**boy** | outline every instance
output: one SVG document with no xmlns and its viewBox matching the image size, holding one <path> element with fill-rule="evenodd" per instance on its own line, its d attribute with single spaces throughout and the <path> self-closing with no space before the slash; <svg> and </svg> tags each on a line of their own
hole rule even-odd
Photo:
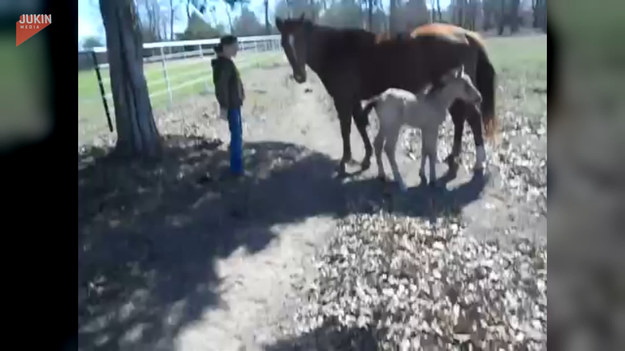
<svg viewBox="0 0 625 351">
<path fill-rule="evenodd" d="M 238 48 L 237 37 L 228 35 L 221 38 L 219 44 L 214 48 L 218 57 L 211 61 L 213 72 L 213 81 L 218 102 L 220 106 L 220 117 L 228 120 L 231 137 L 230 146 L 230 171 L 236 178 L 244 175 L 242 153 L 242 138 L 241 107 L 245 97 L 243 86 L 239 73 L 232 59 L 237 54 Z"/>
</svg>

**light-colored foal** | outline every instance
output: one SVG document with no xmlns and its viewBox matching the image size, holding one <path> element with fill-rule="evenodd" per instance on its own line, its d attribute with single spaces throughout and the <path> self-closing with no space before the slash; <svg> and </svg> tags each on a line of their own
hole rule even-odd
<svg viewBox="0 0 625 351">
<path fill-rule="evenodd" d="M 458 98 L 472 104 L 481 104 L 481 96 L 468 75 L 464 73 L 464 69 L 461 67 L 447 74 L 441 81 L 442 86 L 416 94 L 400 89 L 391 88 L 369 101 L 364 109 L 365 117 L 374 107 L 378 116 L 380 128 L 374 142 L 375 153 L 379 177 L 385 180 L 385 176 L 381 156 L 383 146 L 391 166 L 394 178 L 403 192 L 407 189 L 399 172 L 395 156 L 396 145 L 400 130 L 403 125 L 407 125 L 421 129 L 421 164 L 419 174 L 422 180 L 425 180 L 425 160 L 429 159 L 429 181 L 430 186 L 436 186 L 436 174 L 438 130 L 449 114 L 448 110 L 451 104 Z"/>
</svg>

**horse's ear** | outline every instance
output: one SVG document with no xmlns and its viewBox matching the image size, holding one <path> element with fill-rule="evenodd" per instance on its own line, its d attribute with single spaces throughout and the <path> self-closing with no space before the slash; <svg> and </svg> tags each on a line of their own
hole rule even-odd
<svg viewBox="0 0 625 351">
<path fill-rule="evenodd" d="M 282 32 L 283 22 L 283 20 L 279 17 L 276 16 L 275 23 L 276 21 L 276 26 L 279 31 Z"/>
<path fill-rule="evenodd" d="M 456 76 L 459 78 L 463 76 L 464 74 L 464 65 L 461 65 L 459 69 L 458 68 Z"/>
</svg>

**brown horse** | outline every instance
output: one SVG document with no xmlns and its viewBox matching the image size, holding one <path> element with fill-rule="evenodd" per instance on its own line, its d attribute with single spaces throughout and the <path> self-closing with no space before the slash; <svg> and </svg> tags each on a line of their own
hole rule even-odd
<svg viewBox="0 0 625 351">
<path fill-rule="evenodd" d="M 293 71 L 295 82 L 302 83 L 306 81 L 306 64 L 320 77 L 329 95 L 333 98 L 340 122 L 343 145 L 343 154 L 339 167 L 339 174 L 345 174 L 345 164 L 351 160 L 351 149 L 349 139 L 352 115 L 365 145 L 366 155 L 361 165 L 364 170 L 370 166 L 372 147 L 366 131 L 367 119 L 362 113 L 361 101 L 369 99 L 392 87 L 415 92 L 422 90 L 429 83 L 438 81 L 445 74 L 463 64 L 469 73 L 474 70 L 473 66 L 479 65 L 480 59 L 488 58 L 472 45 L 472 38 L 467 35 L 444 35 L 423 33 L 411 38 L 397 38 L 382 40 L 374 34 L 360 29 L 339 29 L 317 25 L 302 16 L 298 19 L 276 19 L 276 25 L 282 36 L 282 46 Z M 474 109 L 478 114 L 479 127 L 481 132 L 481 121 L 478 110 Z M 491 81 L 494 85 L 494 69 Z"/>
<path fill-rule="evenodd" d="M 457 99 L 450 108 L 450 112 L 454 126 L 454 136 L 451 154 L 446 158 L 451 170 L 456 171 L 461 150 L 461 142 L 465 119 L 469 124 L 473 133 L 476 151 L 476 159 L 475 168 L 479 170 L 483 168 L 486 157 L 483 144 L 482 121 L 486 137 L 493 137 L 497 127 L 497 120 L 495 116 L 495 72 L 487 54 L 482 38 L 479 34 L 454 25 L 441 23 L 432 23 L 417 27 L 409 36 L 413 38 L 424 35 L 458 36 L 467 38 L 469 44 L 477 54 L 477 62 L 467 62 L 466 73 L 471 77 L 483 98 L 479 112 L 474 106 Z"/>
</svg>

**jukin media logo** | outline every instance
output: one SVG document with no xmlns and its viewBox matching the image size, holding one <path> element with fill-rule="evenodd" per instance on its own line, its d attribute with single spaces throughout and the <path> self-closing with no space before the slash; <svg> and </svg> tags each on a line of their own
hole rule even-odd
<svg viewBox="0 0 625 351">
<path fill-rule="evenodd" d="M 51 24 L 51 14 L 24 14 L 20 16 L 20 20 L 16 24 L 16 46 L 18 46 Z"/>
</svg>

